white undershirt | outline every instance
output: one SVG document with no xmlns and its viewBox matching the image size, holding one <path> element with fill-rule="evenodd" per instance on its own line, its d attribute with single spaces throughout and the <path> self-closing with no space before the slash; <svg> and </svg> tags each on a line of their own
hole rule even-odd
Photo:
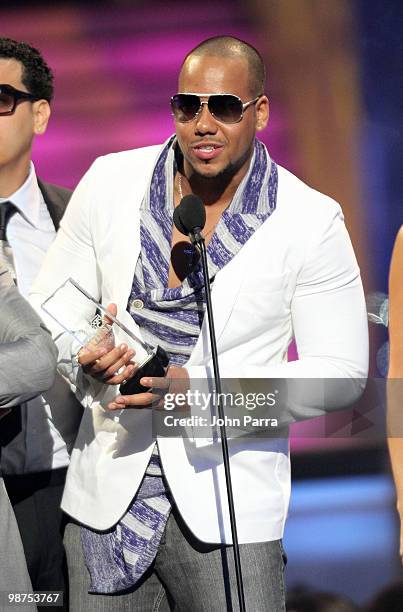
<svg viewBox="0 0 403 612">
<path fill-rule="evenodd" d="M 31 161 L 29 176 L 22 186 L 13 194 L 7 198 L 0 198 L 0 206 L 5 201 L 11 201 L 18 210 L 11 218 L 7 226 L 7 239 L 12 251 L 14 267 L 19 291 L 26 298 L 30 288 L 39 271 L 46 253 L 57 234 L 38 184 L 34 166 Z M 50 417 L 52 409 L 43 396 L 39 396 L 21 406 L 22 418 L 22 432 L 7 447 L 2 449 L 1 466 L 4 474 L 17 474 L 41 471 L 67 466 L 69 459 L 66 444 Z"/>
</svg>

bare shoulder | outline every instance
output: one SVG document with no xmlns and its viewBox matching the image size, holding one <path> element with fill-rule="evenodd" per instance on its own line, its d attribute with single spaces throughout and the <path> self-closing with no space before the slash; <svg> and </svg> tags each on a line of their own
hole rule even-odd
<svg viewBox="0 0 403 612">
<path fill-rule="evenodd" d="M 403 225 L 402 225 L 397 235 L 395 245 L 395 249 L 397 249 L 401 251 L 399 252 L 403 252 Z"/>
<path fill-rule="evenodd" d="M 403 377 L 403 326 L 401 323 L 403 311 L 403 226 L 399 231 L 396 239 L 393 251 L 389 279 L 389 338 L 390 342 L 389 367 L 389 377 Z"/>
<path fill-rule="evenodd" d="M 390 291 L 393 292 L 397 291 L 400 287 L 400 290 L 403 294 L 403 225 L 399 231 L 396 238 L 392 256 L 390 274 Z"/>
<path fill-rule="evenodd" d="M 400 377 L 403 373 L 403 325 L 401 324 L 403 309 L 403 225 L 399 231 L 396 238 L 391 261 L 389 276 L 389 329 L 390 351 L 390 367 L 394 373 L 397 367 Z"/>
</svg>

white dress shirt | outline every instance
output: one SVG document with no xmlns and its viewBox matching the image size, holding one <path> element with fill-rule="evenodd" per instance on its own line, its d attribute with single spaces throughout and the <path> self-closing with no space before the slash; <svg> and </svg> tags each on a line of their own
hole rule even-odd
<svg viewBox="0 0 403 612">
<path fill-rule="evenodd" d="M 0 198 L 0 207 L 3 201 L 11 201 L 18 210 L 11 218 L 7 226 L 7 239 L 12 251 L 12 262 L 8 252 L 6 256 L 9 266 L 13 266 L 20 294 L 26 297 L 34 280 L 38 273 L 46 253 L 57 234 L 38 184 L 34 166 L 31 161 L 29 176 L 22 186 L 8 198 Z M 3 474 L 19 474 L 42 471 L 66 466 L 70 460 L 66 445 L 51 417 L 51 407 L 45 397 L 39 396 L 21 406 L 22 432 L 2 451 L 1 464 Z M 57 385 L 65 385 L 60 379 Z"/>
</svg>

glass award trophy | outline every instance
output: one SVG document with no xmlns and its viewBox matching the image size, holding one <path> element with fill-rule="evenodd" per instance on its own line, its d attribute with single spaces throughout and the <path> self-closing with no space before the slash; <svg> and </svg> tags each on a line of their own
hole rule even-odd
<svg viewBox="0 0 403 612">
<path fill-rule="evenodd" d="M 69 278 L 44 301 L 41 306 L 45 313 L 49 316 L 66 332 L 74 339 L 77 350 L 92 351 L 104 347 L 108 350 L 112 350 L 116 344 L 124 342 L 136 351 L 136 369 L 133 376 L 120 385 L 119 390 L 122 395 L 129 395 L 143 392 L 149 390 L 140 384 L 140 380 L 143 376 L 152 377 L 163 377 L 169 361 L 168 355 L 160 346 L 154 347 L 145 342 L 130 330 L 127 325 L 112 314 L 108 310 L 73 279 Z M 125 316 L 131 316 L 125 312 Z"/>
</svg>

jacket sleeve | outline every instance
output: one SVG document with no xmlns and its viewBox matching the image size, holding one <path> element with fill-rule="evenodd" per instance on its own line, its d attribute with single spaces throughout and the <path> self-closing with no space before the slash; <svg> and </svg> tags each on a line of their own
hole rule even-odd
<svg viewBox="0 0 403 612">
<path fill-rule="evenodd" d="M 64 326 L 63 328 L 42 310 L 42 303 L 71 276 L 95 298 L 101 299 L 101 280 L 96 257 L 92 233 L 92 208 L 97 208 L 99 192 L 99 164 L 100 160 L 96 160 L 77 186 L 61 221 L 57 236 L 47 253 L 39 274 L 30 291 L 30 302 L 51 331 L 58 350 L 58 370 L 71 384 L 77 395 L 78 399 L 82 401 L 86 398 L 90 404 L 94 398 L 105 386 L 85 375 L 74 359 L 81 346 L 70 334 L 66 332 L 66 328 L 77 332 L 85 328 L 86 322 L 92 318 L 94 308 L 89 301 L 80 300 L 80 294 L 70 285 L 63 294 L 63 300 L 55 299 L 51 314 Z"/>
<path fill-rule="evenodd" d="M 5 268 L 0 268 L 0 300 L 1 306 L 0 329 L 0 407 L 10 407 L 27 400 L 49 389 L 53 384 L 56 367 L 56 357 L 57 351 L 48 331 L 30 305 L 19 293 Z"/>
<path fill-rule="evenodd" d="M 298 351 L 298 360 L 265 366 L 242 364 L 234 368 L 229 367 L 221 368 L 221 377 L 225 379 L 236 378 L 245 381 L 249 390 L 253 390 L 253 380 L 259 381 L 254 388 L 265 389 L 263 380 L 267 381 L 267 389 L 271 390 L 272 381 L 281 378 L 285 401 L 278 404 L 279 425 L 286 426 L 294 422 L 322 415 L 326 412 L 349 406 L 360 397 L 365 387 L 368 368 L 368 327 L 364 294 L 359 270 L 349 236 L 345 227 L 340 207 L 335 202 L 318 227 L 306 251 L 305 258 L 297 274 L 297 281 L 291 304 L 292 328 Z M 188 367 L 191 379 L 197 380 L 212 376 L 212 363 L 206 367 L 194 366 Z"/>
</svg>

